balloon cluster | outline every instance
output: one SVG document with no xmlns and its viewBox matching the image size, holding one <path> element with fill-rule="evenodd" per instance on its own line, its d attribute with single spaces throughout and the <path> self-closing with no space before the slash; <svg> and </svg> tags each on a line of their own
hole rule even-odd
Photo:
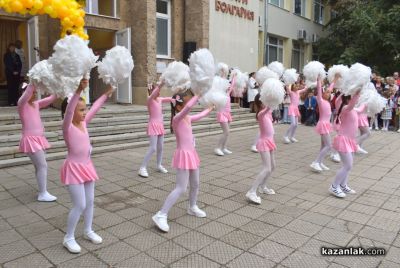
<svg viewBox="0 0 400 268">
<path fill-rule="evenodd" d="M 48 14 L 52 18 L 56 19 L 57 18 L 61 20 L 62 30 L 61 36 L 64 37 L 68 33 L 77 35 L 83 39 L 88 41 L 88 35 L 84 31 L 84 23 L 85 12 L 83 9 L 81 4 L 74 0 L 0 0 L 0 8 L 4 9 L 8 13 L 14 13 L 36 15 Z"/>
</svg>

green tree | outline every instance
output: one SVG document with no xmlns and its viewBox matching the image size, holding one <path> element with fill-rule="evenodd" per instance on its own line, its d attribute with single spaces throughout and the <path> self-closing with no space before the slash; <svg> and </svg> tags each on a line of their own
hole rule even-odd
<svg viewBox="0 0 400 268">
<path fill-rule="evenodd" d="M 349 65 L 358 62 L 371 66 L 374 70 L 384 75 L 400 70 L 400 4 L 398 0 L 334 0 L 329 2 L 338 14 L 336 18 L 332 19 L 325 29 L 329 34 L 325 37 L 320 39 L 318 46 L 321 61 L 329 65 L 340 63 Z"/>
</svg>

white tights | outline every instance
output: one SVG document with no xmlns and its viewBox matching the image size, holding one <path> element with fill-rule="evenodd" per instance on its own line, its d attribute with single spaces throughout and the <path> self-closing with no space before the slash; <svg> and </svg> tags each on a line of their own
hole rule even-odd
<svg viewBox="0 0 400 268">
<path fill-rule="evenodd" d="M 68 185 L 68 188 L 72 202 L 73 206 L 68 216 L 67 224 L 66 237 L 68 239 L 73 239 L 76 227 L 82 213 L 84 217 L 84 232 L 88 233 L 92 231 L 92 227 L 94 208 L 94 195 L 95 181 L 79 184 L 74 184 Z"/>
<path fill-rule="evenodd" d="M 338 171 L 332 185 L 335 187 L 337 187 L 340 185 L 344 186 L 347 185 L 349 172 L 351 171 L 353 164 L 353 154 L 350 152 L 347 153 L 339 152 L 341 160 L 342 166 Z"/>
<path fill-rule="evenodd" d="M 369 127 L 365 126 L 363 127 L 359 127 L 360 132 L 360 136 L 358 136 L 357 141 L 359 146 L 362 146 L 362 143 L 369 137 L 371 133 L 369 129 Z"/>
<path fill-rule="evenodd" d="M 373 128 L 374 124 L 376 129 L 379 128 L 378 123 L 378 117 L 379 116 L 376 115 L 372 116 L 370 120 L 370 124 L 371 128 Z"/>
<path fill-rule="evenodd" d="M 261 186 L 263 188 L 265 187 L 268 179 L 275 168 L 275 161 L 274 152 L 272 151 L 268 151 L 266 152 L 260 152 L 261 157 L 262 161 L 262 167 L 261 171 L 257 176 L 250 190 L 250 192 L 256 192 L 257 188 Z"/>
<path fill-rule="evenodd" d="M 34 153 L 29 153 L 28 156 L 31 160 L 35 168 L 35 174 L 38 186 L 39 194 L 43 194 L 47 192 L 47 165 L 45 153 L 44 151 L 38 151 Z"/>
<path fill-rule="evenodd" d="M 290 121 L 291 123 L 289 128 L 286 133 L 286 137 L 293 138 L 295 134 L 296 128 L 297 130 L 298 121 L 298 117 L 293 115 L 288 116 L 290 117 Z"/>
<path fill-rule="evenodd" d="M 325 157 L 329 152 L 331 149 L 331 139 L 329 134 L 323 134 L 325 135 L 321 135 L 321 148 L 318 156 L 315 162 L 321 164 L 321 163 Z"/>
<path fill-rule="evenodd" d="M 227 122 L 221 122 L 220 125 L 223 131 L 223 132 L 219 140 L 218 144 L 218 148 L 221 149 L 226 149 L 226 146 L 229 134 L 229 123 Z"/>
<path fill-rule="evenodd" d="M 187 188 L 188 183 L 190 182 L 190 188 L 189 197 L 190 207 L 194 207 L 197 203 L 197 199 L 199 190 L 199 169 L 193 170 L 177 169 L 176 180 L 176 186 L 174 190 L 169 194 L 164 203 L 160 211 L 164 214 L 168 214 L 169 211 L 183 193 L 185 193 Z"/>
<path fill-rule="evenodd" d="M 256 137 L 254 141 L 253 146 L 257 146 L 256 145 L 260 137 L 260 133 L 258 130 Z"/>
<path fill-rule="evenodd" d="M 142 163 L 141 168 L 146 168 L 148 164 L 149 161 L 154 153 L 157 152 L 157 167 L 161 166 L 162 162 L 163 149 L 164 139 L 164 135 L 160 135 L 158 136 L 150 136 L 150 144 L 147 152 Z"/>
</svg>

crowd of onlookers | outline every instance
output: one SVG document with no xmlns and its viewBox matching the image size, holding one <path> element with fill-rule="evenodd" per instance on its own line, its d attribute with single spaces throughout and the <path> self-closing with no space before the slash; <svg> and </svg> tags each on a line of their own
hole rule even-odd
<svg viewBox="0 0 400 268">
<path fill-rule="evenodd" d="M 395 72 L 393 76 L 389 76 L 384 78 L 373 72 L 371 81 L 374 85 L 379 94 L 388 100 L 385 109 L 380 113 L 370 118 L 370 129 L 386 131 L 391 130 L 398 130 L 400 133 L 400 89 L 400 80 L 399 73 Z M 306 93 L 302 93 L 299 108 L 301 115 L 301 123 L 310 126 L 314 126 L 317 124 L 319 115 L 316 97 L 316 90 L 310 90 Z M 255 73 L 251 73 L 249 76 L 249 81 L 247 89 L 242 98 L 233 97 L 233 102 L 239 103 L 241 107 L 250 108 L 251 112 L 255 112 L 253 105 L 255 95 L 258 93 L 258 85 L 255 79 Z M 285 94 L 284 100 L 279 109 L 273 110 L 273 115 L 274 123 L 290 124 L 290 120 L 288 116 L 288 108 L 290 104 L 290 98 L 288 94 Z M 333 115 L 335 111 L 335 99 L 341 94 L 334 89 L 331 96 L 331 104 Z M 294 86 L 301 89 L 305 87 L 305 83 L 304 79 L 301 75 L 299 81 Z M 328 81 L 325 81 L 324 86 L 325 88 L 329 87 Z"/>
</svg>

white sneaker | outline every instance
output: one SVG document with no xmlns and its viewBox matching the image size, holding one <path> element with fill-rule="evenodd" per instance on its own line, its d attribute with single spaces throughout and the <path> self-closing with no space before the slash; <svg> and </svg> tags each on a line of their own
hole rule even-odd
<svg viewBox="0 0 400 268">
<path fill-rule="evenodd" d="M 323 170 L 328 171 L 331 169 L 329 168 L 321 162 L 320 164 L 319 162 L 319 164 L 322 169 Z"/>
<path fill-rule="evenodd" d="M 233 153 L 231 152 L 233 151 L 231 151 L 226 148 L 225 148 L 222 150 L 224 154 L 228 154 L 228 155 Z"/>
<path fill-rule="evenodd" d="M 372 127 L 369 127 L 369 130 L 372 130 Z"/>
<path fill-rule="evenodd" d="M 168 173 L 168 170 L 161 165 L 159 167 L 158 165 L 157 171 L 161 173 L 165 173 L 164 174 Z"/>
<path fill-rule="evenodd" d="M 224 153 L 221 149 L 217 148 L 215 150 L 214 148 L 214 153 L 219 156 L 224 156 Z"/>
<path fill-rule="evenodd" d="M 205 218 L 206 217 L 206 213 L 202 210 L 196 205 L 192 207 L 189 207 L 188 210 L 188 214 L 191 215 L 201 218 Z"/>
<path fill-rule="evenodd" d="M 54 196 L 50 194 L 47 191 L 43 193 L 39 193 L 37 200 L 41 202 L 52 202 L 57 200 L 57 197 Z"/>
<path fill-rule="evenodd" d="M 356 194 L 356 191 L 352 189 L 347 185 L 344 186 L 340 185 L 341 190 L 346 194 Z"/>
<path fill-rule="evenodd" d="M 72 253 L 76 254 L 81 252 L 81 248 L 74 238 L 66 239 L 64 236 L 63 244 L 64 248 L 65 246 L 69 252 Z"/>
<path fill-rule="evenodd" d="M 331 153 L 330 158 L 331 160 L 336 163 L 340 163 L 341 159 L 340 161 L 340 155 L 336 153 L 332 154 Z"/>
<path fill-rule="evenodd" d="M 255 145 L 254 145 L 252 146 L 251 147 L 251 151 L 255 153 L 258 153 L 258 151 Z"/>
<path fill-rule="evenodd" d="M 291 143 L 291 139 L 290 141 L 289 137 L 285 136 L 284 138 L 283 136 L 283 140 L 284 144 L 290 144 Z"/>
<path fill-rule="evenodd" d="M 293 137 L 289 139 L 291 140 L 290 141 L 293 143 L 297 143 L 299 141 L 295 138 Z"/>
<path fill-rule="evenodd" d="M 82 236 L 85 238 L 85 239 L 90 241 L 94 244 L 101 244 L 103 240 L 102 239 L 102 238 L 93 231 L 86 233 Z"/>
<path fill-rule="evenodd" d="M 367 154 L 369 153 L 358 145 L 357 150 L 357 152 L 355 153 L 362 154 Z"/>
<path fill-rule="evenodd" d="M 344 198 L 346 195 L 341 189 L 340 187 L 335 187 L 332 185 L 330 185 L 329 192 L 337 197 L 342 198 Z"/>
<path fill-rule="evenodd" d="M 379 131 L 379 128 L 377 127 L 374 128 L 376 129 L 374 130 Z"/>
<path fill-rule="evenodd" d="M 261 198 L 258 196 L 257 195 L 255 192 L 247 192 L 246 194 L 246 198 L 250 201 L 256 204 L 261 204 Z"/>
<path fill-rule="evenodd" d="M 138 174 L 140 176 L 146 178 L 148 178 L 148 173 L 146 168 L 140 168 Z"/>
<path fill-rule="evenodd" d="M 400 128 L 396 131 L 399 133 L 400 133 Z"/>
<path fill-rule="evenodd" d="M 259 187 L 259 193 L 268 194 L 268 195 L 272 195 L 276 194 L 274 190 L 266 187 L 262 188 L 263 187 Z"/>
<path fill-rule="evenodd" d="M 318 164 L 320 163 L 314 162 L 310 165 L 310 166 L 313 171 L 319 173 L 323 171 L 320 165 Z"/>
<path fill-rule="evenodd" d="M 153 221 L 160 230 L 164 232 L 168 232 L 169 230 L 169 226 L 167 222 L 167 215 L 162 213 L 160 211 L 152 217 Z"/>
</svg>

